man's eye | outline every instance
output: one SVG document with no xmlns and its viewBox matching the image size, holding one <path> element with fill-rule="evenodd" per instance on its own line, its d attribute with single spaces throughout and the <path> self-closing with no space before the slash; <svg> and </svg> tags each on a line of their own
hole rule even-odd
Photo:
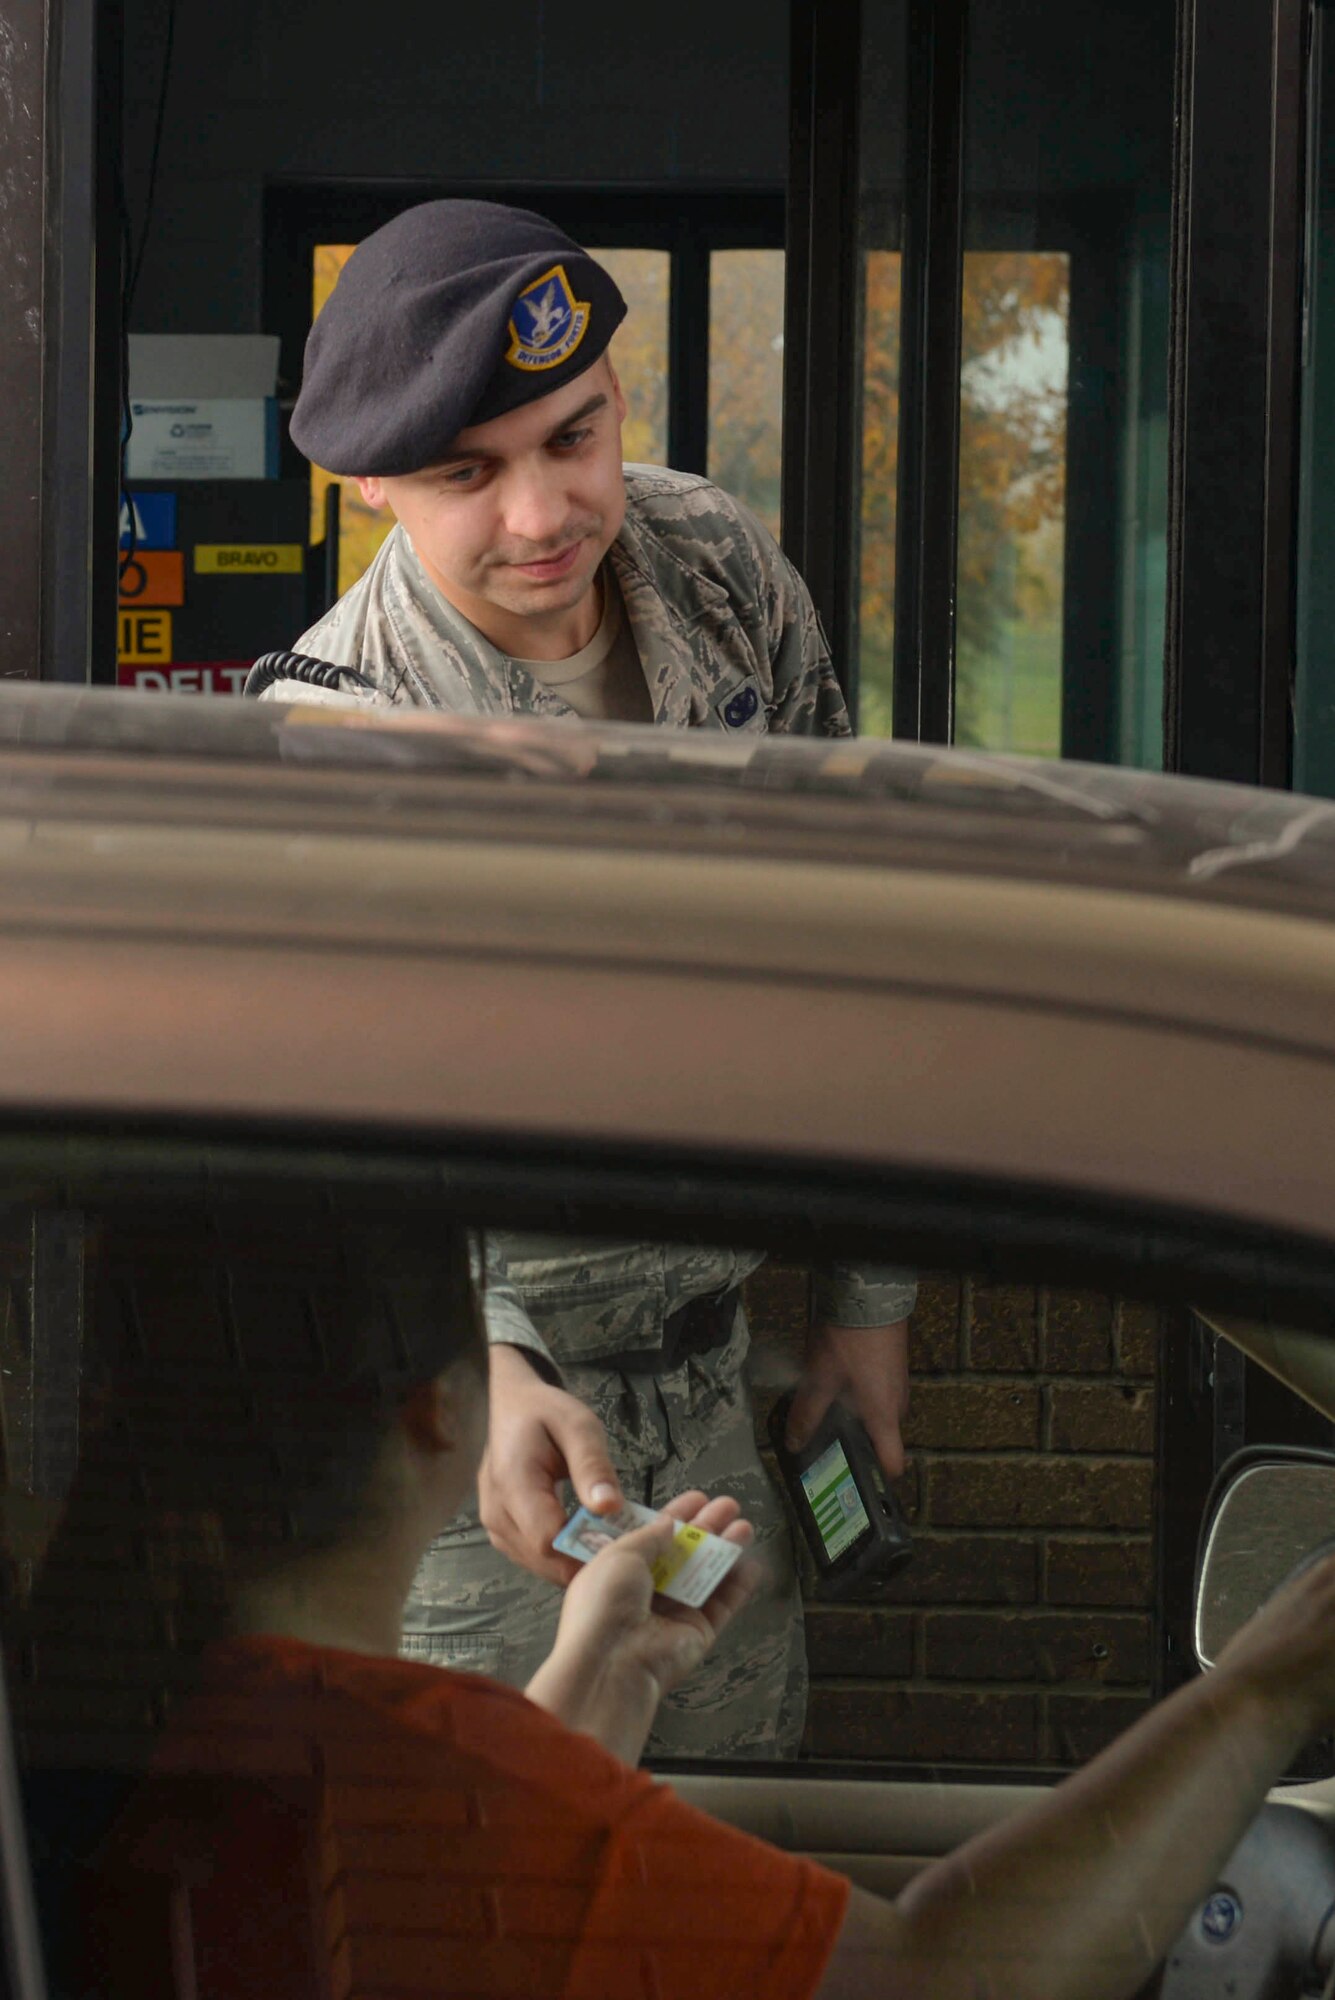
<svg viewBox="0 0 1335 2000">
<path fill-rule="evenodd" d="M 444 483 L 455 487 L 469 485 L 476 482 L 482 471 L 482 466 L 475 464 L 453 468 L 444 475 Z"/>
<path fill-rule="evenodd" d="M 592 435 L 592 427 L 584 427 L 559 434 L 553 441 L 554 446 L 560 450 L 570 450 L 576 448 Z"/>
</svg>

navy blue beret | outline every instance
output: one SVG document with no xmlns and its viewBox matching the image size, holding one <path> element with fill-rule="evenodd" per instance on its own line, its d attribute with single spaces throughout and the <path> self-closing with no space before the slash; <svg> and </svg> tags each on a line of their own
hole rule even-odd
<svg viewBox="0 0 1335 2000">
<path fill-rule="evenodd" d="M 441 458 L 460 432 L 556 390 L 588 369 L 603 354 L 627 307 L 611 276 L 554 225 L 532 212 L 478 200 L 441 200 L 411 208 L 366 238 L 349 258 L 307 341 L 302 388 L 291 419 L 291 436 L 310 461 L 333 473 L 390 476 L 418 471 Z"/>
</svg>

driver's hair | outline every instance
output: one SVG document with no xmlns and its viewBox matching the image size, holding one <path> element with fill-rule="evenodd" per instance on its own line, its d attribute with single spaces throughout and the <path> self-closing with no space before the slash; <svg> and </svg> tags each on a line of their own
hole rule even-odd
<svg viewBox="0 0 1335 2000">
<path fill-rule="evenodd" d="M 123 1432 L 139 1438 L 139 1469 L 163 1506 L 214 1509 L 235 1550 L 258 1552 L 274 1526 L 280 1527 L 278 1555 L 330 1545 L 364 1524 L 371 1473 L 407 1395 L 460 1360 L 484 1366 L 485 1346 L 468 1234 L 438 1212 L 405 1202 L 396 1213 L 323 1212 L 302 1218 L 231 1215 L 221 1241 L 214 1220 L 153 1231 L 99 1216 L 93 1244 L 100 1266 L 99 1302 L 109 1321 L 161 1311 L 177 1282 L 198 1298 L 202 1272 L 212 1276 L 232 1382 L 225 1384 L 229 1465 L 215 1459 L 206 1410 L 188 1425 L 179 1399 L 170 1439 L 153 1419 L 162 1406 L 160 1369 L 112 1368 L 101 1385 Z"/>
<path fill-rule="evenodd" d="M 59 1627 L 76 1593 L 84 1619 L 97 1620 L 99 1661 L 125 1689 L 163 1670 L 164 1644 L 175 1662 L 167 1679 L 185 1678 L 199 1646 L 227 1629 L 229 1600 L 236 1584 L 307 1553 L 370 1534 L 397 1489 L 381 1475 L 387 1441 L 411 1392 L 458 1363 L 485 1370 L 485 1344 L 470 1235 L 415 1190 L 372 1206 L 341 1189 L 338 1201 L 275 1202 L 272 1191 L 220 1193 L 216 1185 L 164 1204 L 160 1182 L 151 1201 L 131 1186 L 86 1207 L 85 1338 L 79 1390 L 77 1467 L 67 1496 L 41 1501 L 53 1529 L 44 1547 L 10 1548 L 18 1640 Z M 130 1629 L 126 1593 L 160 1621 L 150 1669 L 147 1638 Z"/>
</svg>

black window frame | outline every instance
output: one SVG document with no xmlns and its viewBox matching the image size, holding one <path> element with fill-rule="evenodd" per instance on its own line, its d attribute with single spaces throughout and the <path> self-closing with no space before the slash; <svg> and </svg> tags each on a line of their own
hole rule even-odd
<svg viewBox="0 0 1335 2000">
<path fill-rule="evenodd" d="M 1168 389 L 1168 592 L 1164 651 L 1163 764 L 1167 771 L 1283 787 L 1290 786 L 1296 604 L 1306 157 L 1313 0 L 1177 0 Z M 907 120 L 903 190 L 894 719 L 896 736 L 948 742 L 954 723 L 960 340 L 964 247 L 976 247 L 964 174 L 969 7 L 980 0 L 907 0 L 904 61 Z M 831 628 L 841 672 L 856 662 L 856 536 L 861 398 L 856 341 L 860 273 L 847 260 L 859 236 L 859 84 L 866 0 L 844 0 L 835 26 L 821 0 L 791 0 L 793 105 L 790 236 L 807 254 L 790 262 L 786 435 L 809 446 L 785 465 L 787 542 Z M 1185 1639 L 1197 1521 L 1217 1465 L 1240 1443 L 1310 1441 L 1313 1415 L 1239 1354 L 1204 1352 L 1199 1336 L 1175 1344 L 1160 1402 L 1159 1684 L 1167 1689 L 1191 1670 Z M 1104 762 L 1115 745 L 1116 660 L 1084 607 L 1097 602 L 1096 547 L 1068 530 L 1063 642 L 1062 754 Z M 1100 317 L 1109 275 L 1084 261 L 1079 205 L 1070 210 L 1073 341 L 1111 337 Z M 1077 410 L 1067 444 L 1088 466 L 1100 443 Z"/>
<path fill-rule="evenodd" d="M 1061 755 L 1110 762 L 1118 735 L 1118 641 L 1105 616 L 1116 549 L 1104 526 L 1116 516 L 1119 440 L 1124 411 L 1116 346 L 1120 242 L 1135 217 L 1127 198 L 1093 191 L 1066 199 L 1017 193 L 996 204 L 970 195 L 965 178 L 968 0 L 912 0 L 907 10 L 904 64 L 907 120 L 902 196 L 867 199 L 860 183 L 859 79 L 863 54 L 864 0 L 851 0 L 834 21 L 811 0 L 795 0 L 793 19 L 794 108 L 789 283 L 787 437 L 808 440 L 805 454 L 785 453 L 785 546 L 806 578 L 831 637 L 835 664 L 856 717 L 859 650 L 857 565 L 862 394 L 861 257 L 866 249 L 898 250 L 902 257 L 895 591 L 894 734 L 915 740 L 948 743 L 954 733 L 963 258 L 976 251 L 1016 248 L 1010 218 L 1024 217 L 1027 250 L 1065 254 L 1070 259 L 1070 349 L 1101 375 L 1106 393 L 1088 398 L 1067 389 L 1068 504 L 1063 581 Z M 820 301 L 837 300 L 840 310 L 817 310 Z"/>
<path fill-rule="evenodd" d="M 1335 1244 L 1239 1224 L 1232 1214 L 1112 1200 L 1079 1184 L 1023 1186 L 955 1173 L 928 1175 L 838 1159 L 796 1164 L 780 1156 L 586 1142 L 576 1149 L 518 1131 L 495 1138 L 363 1123 L 295 1126 L 278 1117 L 126 1118 L 112 1131 L 66 1116 L 38 1121 L 16 1117 L 0 1135 L 0 1171 L 12 1171 L 16 1156 L 68 1191 L 81 1181 L 114 1183 L 113 1155 L 123 1147 L 133 1175 L 167 1187 L 178 1160 L 198 1175 L 201 1151 L 220 1178 L 294 1187 L 305 1173 L 352 1188 L 410 1180 L 465 1225 L 635 1239 L 645 1236 L 760 1248 L 795 1263 L 883 1256 L 888 1241 L 923 1268 L 1007 1284 L 1071 1285 L 1154 1302 L 1163 1313 L 1153 1510 L 1158 1644 L 1152 1680 L 1156 1700 L 1195 1671 L 1192 1643 L 1195 1551 L 1206 1498 L 1222 1460 L 1245 1443 L 1277 1442 L 1259 1420 L 1288 1393 L 1262 1370 L 1244 1372 L 1242 1354 L 1210 1334 L 1191 1307 L 1263 1315 L 1334 1338 Z M 813 1759 L 773 1764 L 675 1758 L 660 1769 L 727 1776 L 922 1781 L 922 1763 Z M 1042 1783 L 1060 1774 L 1048 1765 L 1003 1766 L 963 1760 L 933 1767 L 935 1777 L 963 1783 Z M 53 1390 L 69 1393 L 69 1357 L 57 1343 L 33 1352 L 33 1366 Z M 1302 1436 L 1282 1441 L 1332 1444 L 1330 1422 L 1311 1411 Z M 3 1681 L 0 1677 L 0 1870 L 3 1865 L 5 1797 Z"/>
<path fill-rule="evenodd" d="M 1306 110 L 1310 82 L 1311 0 L 1178 0 L 1169 397 L 1169 595 L 1165 641 L 1164 768 L 1283 787 L 1289 784 L 1295 607 Z M 904 64 L 907 120 L 902 207 L 899 491 L 897 504 L 895 734 L 945 742 L 953 730 L 962 254 L 975 245 L 964 171 L 969 7 L 978 0 L 907 0 Z M 785 543 L 811 587 L 841 666 L 856 659 L 856 589 L 852 565 L 861 413 L 857 346 L 860 72 L 866 4 L 849 0 L 836 13 L 816 0 L 791 0 L 792 135 L 786 436 L 808 447 L 785 458 Z M 1062 753 L 1103 762 L 1113 754 L 1116 659 L 1097 625 L 1097 552 L 1086 534 L 1074 536 L 1064 624 L 1063 662 L 1079 661 L 1082 687 L 1064 670 Z M 1086 315 L 1078 337 L 1097 343 L 1110 335 L 1101 315 L 1108 277 L 1072 204 L 1072 315 Z M 1067 451 L 1112 475 L 1092 425 L 1076 409 Z"/>
</svg>

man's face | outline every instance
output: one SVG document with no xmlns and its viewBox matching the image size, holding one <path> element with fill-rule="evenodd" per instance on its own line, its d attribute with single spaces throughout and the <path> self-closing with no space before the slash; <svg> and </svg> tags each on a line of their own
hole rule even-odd
<svg viewBox="0 0 1335 2000">
<path fill-rule="evenodd" d="M 599 565 L 622 525 L 626 505 L 620 452 L 625 402 L 607 356 L 553 394 L 460 433 L 444 461 L 411 475 L 358 480 L 364 498 L 371 506 L 390 505 L 430 575 L 449 601 L 502 649 L 521 657 L 563 657 L 592 636 L 577 629 Z"/>
</svg>

